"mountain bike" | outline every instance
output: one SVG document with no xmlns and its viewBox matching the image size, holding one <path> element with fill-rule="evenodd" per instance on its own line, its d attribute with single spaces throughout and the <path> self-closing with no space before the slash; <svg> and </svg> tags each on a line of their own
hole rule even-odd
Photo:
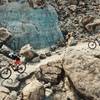
<svg viewBox="0 0 100 100">
<path fill-rule="evenodd" d="M 97 38 L 93 40 L 88 43 L 88 47 L 91 49 L 95 49 L 97 45 L 97 43 L 98 43 L 100 47 L 100 40 Z"/>
<path fill-rule="evenodd" d="M 10 63 L 9 64 L 7 68 L 3 68 L 0 72 L 0 77 L 4 79 L 8 79 L 12 74 L 12 70 L 15 71 L 16 71 L 21 74 L 25 72 L 26 68 L 26 64 L 23 63 L 18 65 L 14 65 Z"/>
</svg>

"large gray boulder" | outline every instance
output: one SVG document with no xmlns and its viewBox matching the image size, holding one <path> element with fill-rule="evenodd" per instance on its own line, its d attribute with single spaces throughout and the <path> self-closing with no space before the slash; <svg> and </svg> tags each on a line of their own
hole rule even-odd
<svg viewBox="0 0 100 100">
<path fill-rule="evenodd" d="M 20 4 L 20 3 L 13 2 L 6 5 L 0 6 L 0 19 L 1 25 L 7 27 L 7 29 L 13 33 L 13 37 L 7 43 L 7 44 L 10 48 L 14 50 L 18 50 L 26 44 L 30 44 L 32 45 L 34 49 L 38 49 L 42 48 L 49 47 L 54 44 L 61 39 L 62 41 L 63 39 L 63 37 L 59 27 L 58 26 L 58 16 L 55 10 L 52 6 L 48 5 L 42 9 L 41 8 L 35 9 L 31 8 L 27 3 Z"/>
<path fill-rule="evenodd" d="M 2 54 L 0 54 L 0 68 L 4 68 L 8 66 L 9 63 L 8 62 L 12 60 L 8 58 Z"/>
<path fill-rule="evenodd" d="M 100 66 L 99 68 L 100 62 L 100 49 L 99 47 L 94 50 L 92 50 L 88 48 L 88 44 L 86 43 L 83 44 L 81 44 L 75 47 L 70 47 L 66 52 L 64 67 L 65 72 L 68 74 L 69 74 L 70 78 L 72 79 L 73 83 L 77 89 L 83 93 L 85 93 L 85 95 L 89 95 L 90 96 L 98 98 L 94 100 L 98 100 L 100 99 L 100 79 L 99 81 L 100 77 Z M 90 99 L 86 99 L 86 100 L 90 100 Z M 71 87 L 74 89 L 76 88 Z M 75 89 L 74 92 L 76 91 Z M 92 100 L 93 100 L 95 99 L 91 99 Z M 72 83 L 71 84 L 72 86 Z"/>
<path fill-rule="evenodd" d="M 43 86 L 39 81 L 35 80 L 32 81 L 32 82 L 25 86 L 23 90 L 22 89 L 23 98 L 21 99 L 26 100 L 44 100 L 45 95 L 45 91 Z"/>
<path fill-rule="evenodd" d="M 64 72 L 61 65 L 61 62 L 55 63 L 57 62 L 49 62 L 49 63 L 45 65 L 41 65 L 40 68 L 40 69 L 36 74 L 36 76 L 38 80 L 43 82 L 46 83 L 51 83 L 51 85 L 55 85 L 59 84 L 62 79 L 63 81 L 64 73 Z"/>
<path fill-rule="evenodd" d="M 8 47 L 5 45 L 3 45 L 0 49 L 0 53 L 6 56 L 7 57 L 9 57 L 9 53 L 14 51 L 12 50 Z"/>
<path fill-rule="evenodd" d="M 10 90 L 2 86 L 0 86 L 0 92 L 4 92 L 9 94 L 10 92 Z"/>
<path fill-rule="evenodd" d="M 86 25 L 86 29 L 90 32 L 92 32 L 96 31 L 98 34 L 100 31 L 100 19 L 95 19 L 93 22 L 89 23 Z"/>
<path fill-rule="evenodd" d="M 6 80 L 2 83 L 3 86 L 11 90 L 17 90 L 15 89 L 19 88 L 20 82 L 16 80 L 15 80 L 14 79 L 14 76 L 12 76 L 12 80 L 13 80 L 15 81 L 14 82 L 13 81 L 11 82 L 11 83 Z"/>
<path fill-rule="evenodd" d="M 32 46 L 29 44 L 27 44 L 21 48 L 19 53 L 25 57 L 25 62 L 31 61 L 33 59 L 38 57 L 38 55 L 35 50 L 33 50 Z M 34 61 L 33 60 L 33 62 L 34 62 Z"/>
<path fill-rule="evenodd" d="M 2 46 L 5 42 L 6 44 L 9 39 L 10 37 L 11 39 L 11 34 L 6 28 L 2 27 L 0 29 L 0 46 Z"/>
</svg>

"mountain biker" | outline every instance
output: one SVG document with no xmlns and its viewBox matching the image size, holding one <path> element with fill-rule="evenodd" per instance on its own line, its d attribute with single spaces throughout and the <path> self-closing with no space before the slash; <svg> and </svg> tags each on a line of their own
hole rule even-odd
<svg viewBox="0 0 100 100">
<path fill-rule="evenodd" d="M 20 65 L 22 63 L 19 56 L 15 53 L 14 52 L 10 52 L 12 53 L 9 53 L 9 57 L 14 61 L 10 63 L 12 63 L 12 64 L 16 65 Z"/>
</svg>

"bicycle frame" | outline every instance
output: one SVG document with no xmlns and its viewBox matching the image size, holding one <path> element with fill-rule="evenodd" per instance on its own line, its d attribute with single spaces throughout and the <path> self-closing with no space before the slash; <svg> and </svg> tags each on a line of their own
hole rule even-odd
<svg viewBox="0 0 100 100">
<path fill-rule="evenodd" d="M 17 65 L 10 64 L 8 65 L 9 69 L 10 67 L 14 70 L 12 71 L 17 71 L 19 65 Z M 14 68 L 15 66 L 15 70 Z"/>
</svg>

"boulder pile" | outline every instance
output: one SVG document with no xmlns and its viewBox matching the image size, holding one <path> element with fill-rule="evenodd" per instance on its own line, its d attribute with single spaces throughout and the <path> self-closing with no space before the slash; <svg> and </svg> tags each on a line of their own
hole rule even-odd
<svg viewBox="0 0 100 100">
<path fill-rule="evenodd" d="M 62 0 L 64 1 L 58 0 L 49 0 L 49 3 L 54 6 L 59 16 L 58 16 L 60 23 L 60 27 L 62 31 L 63 32 L 67 33 L 68 32 L 75 32 L 75 33 L 80 40 L 81 37 L 85 37 L 89 35 L 90 34 L 95 34 L 100 32 L 100 16 L 99 18 L 100 14 L 100 1 L 98 0 L 88 0 L 90 1 L 86 0 Z"/>
</svg>

